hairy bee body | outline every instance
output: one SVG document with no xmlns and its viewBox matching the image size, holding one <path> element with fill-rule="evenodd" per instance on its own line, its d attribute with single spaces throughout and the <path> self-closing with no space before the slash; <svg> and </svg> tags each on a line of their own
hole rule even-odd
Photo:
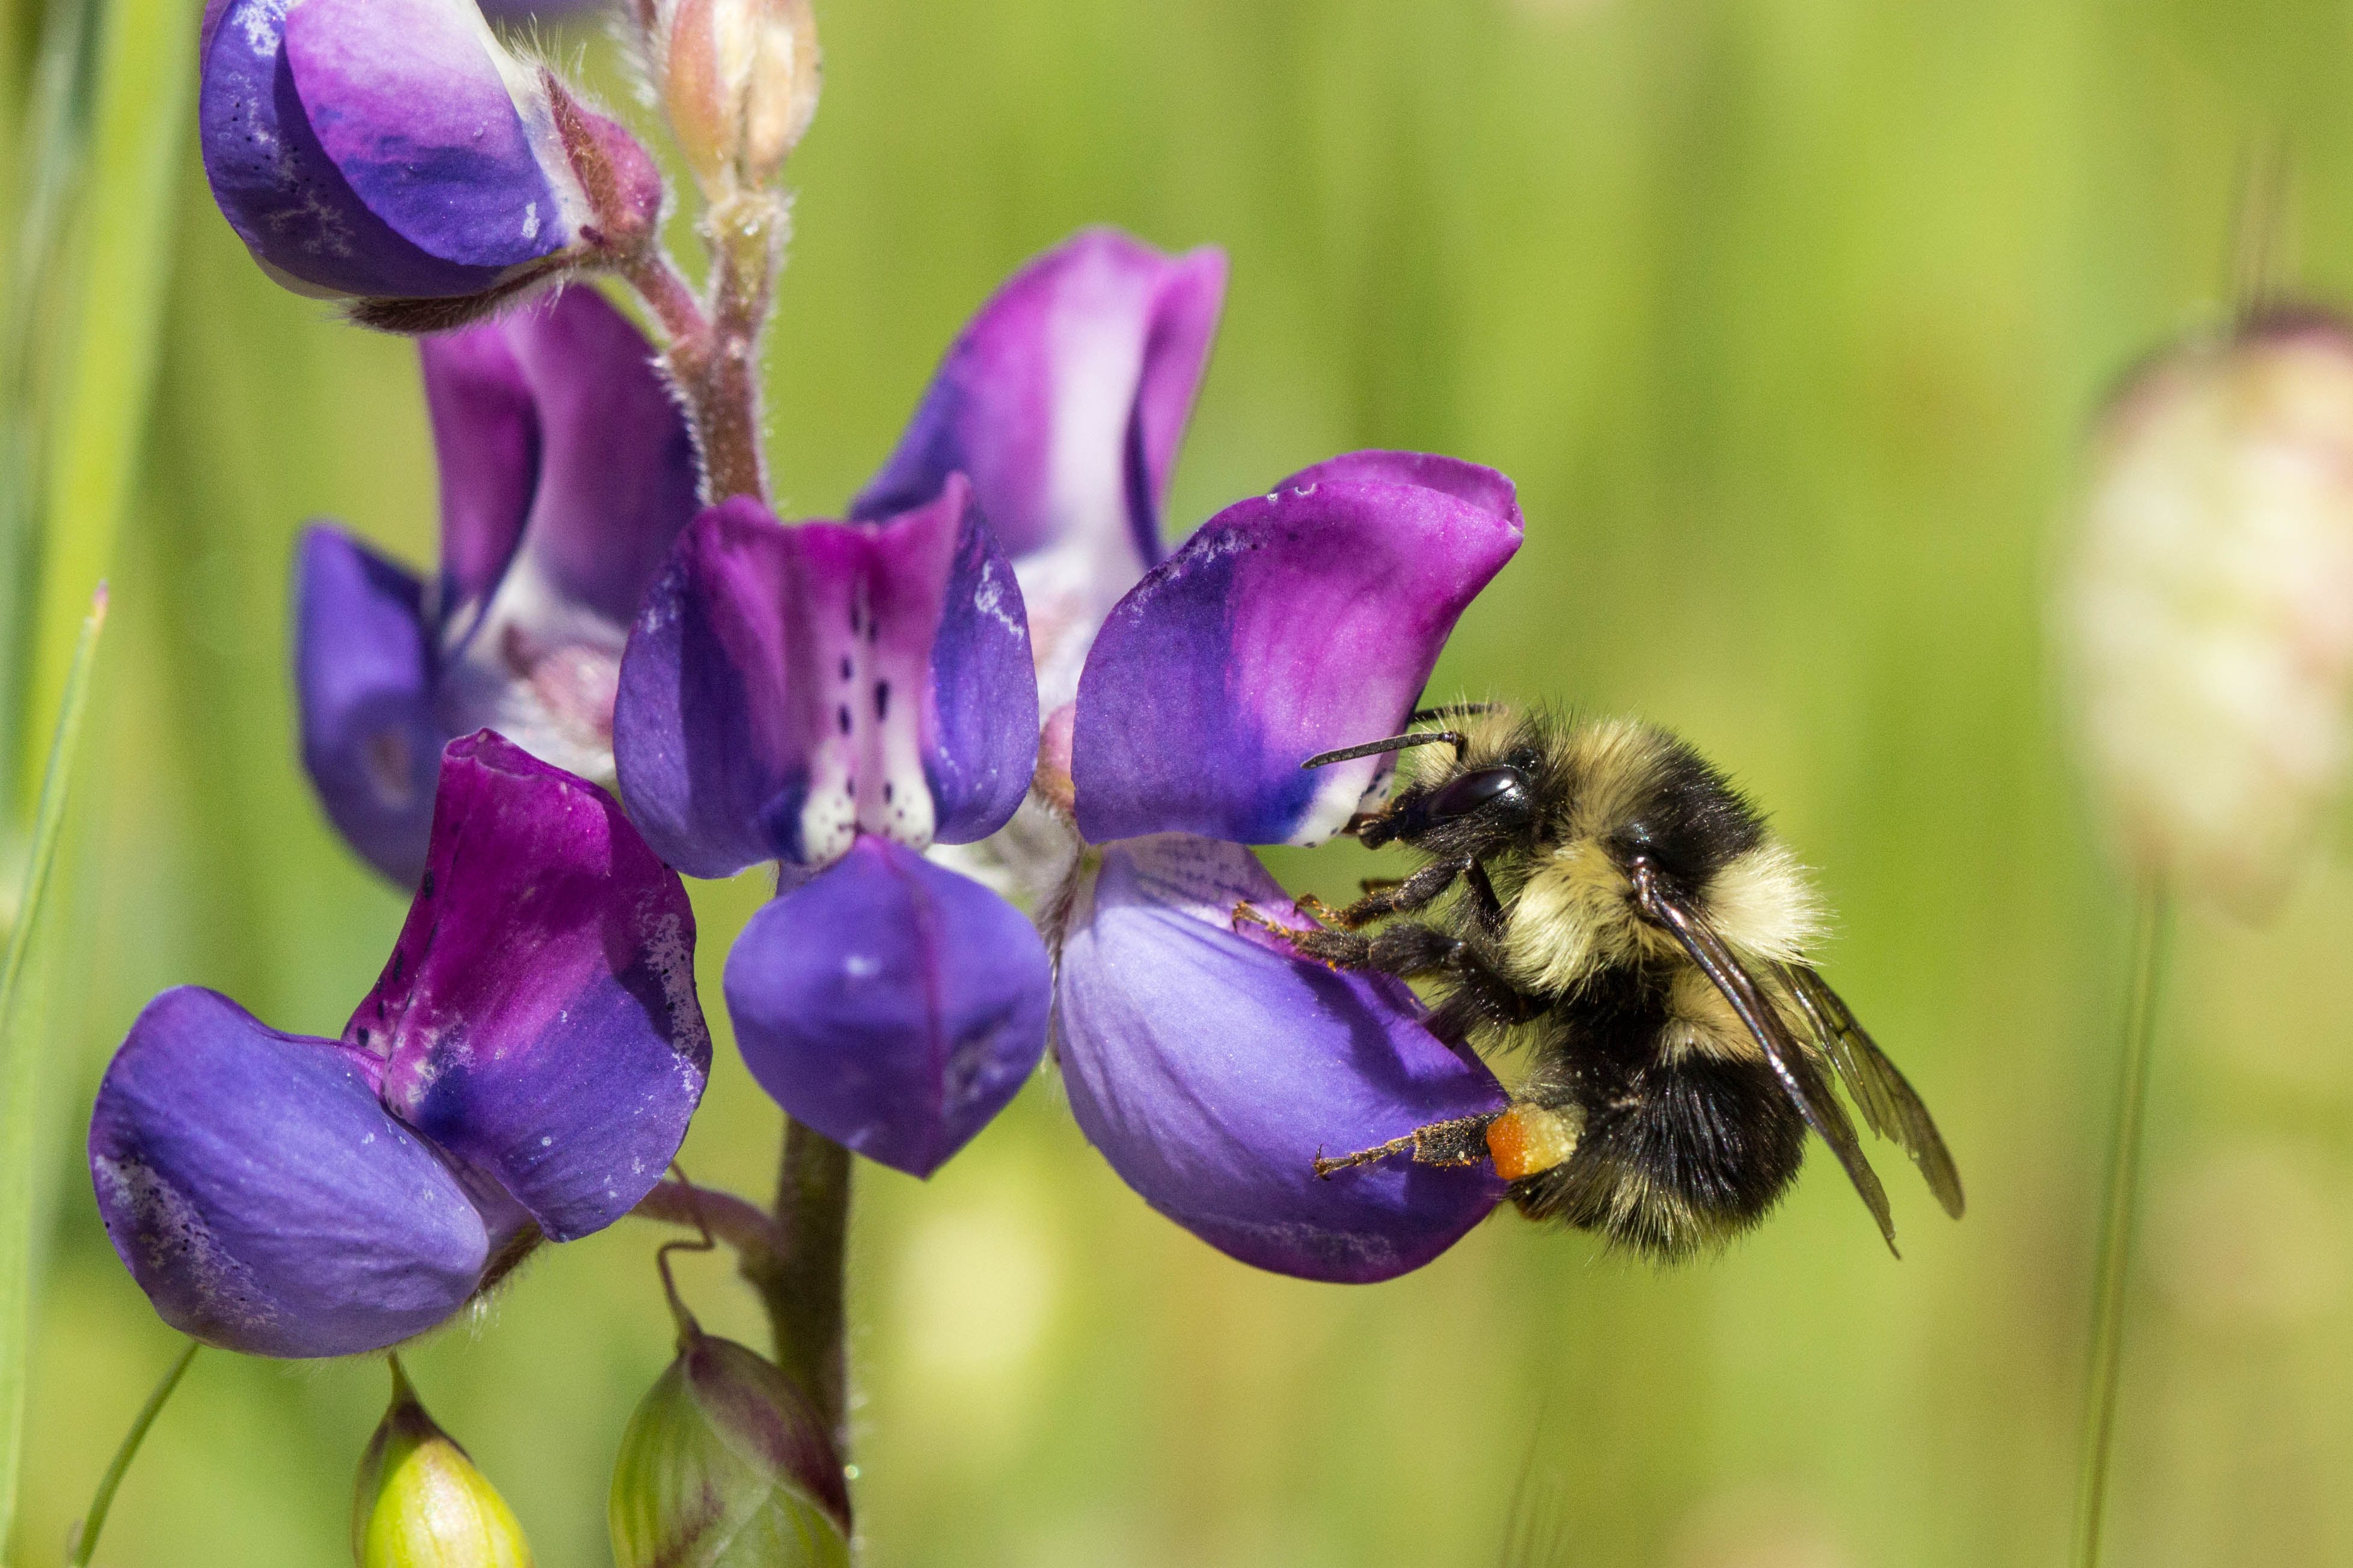
<svg viewBox="0 0 2353 1568">
<path fill-rule="evenodd" d="M 1841 1079 L 1874 1130 L 1903 1142 L 1952 1213 L 1960 1211 L 1959 1181 L 1924 1107 L 1810 966 L 1824 920 L 1805 870 L 1725 777 L 1673 735 L 1642 723 L 1477 709 L 1448 731 L 1405 735 L 1374 747 L 1407 750 L 1394 798 L 1355 827 L 1367 846 L 1398 843 L 1419 859 L 1413 874 L 1342 910 L 1321 910 L 1335 928 L 1293 938 L 1310 956 L 1430 981 L 1433 1031 L 1456 1043 L 1523 1045 L 1528 1061 L 1510 1110 L 1480 1130 L 1521 1211 L 1588 1230 L 1655 1258 L 1676 1259 L 1726 1240 L 1760 1220 L 1791 1185 L 1810 1129 L 1830 1142 L 1894 1243 L 1884 1198 L 1827 1082 Z M 1328 1162 L 1326 1173 L 1400 1152 L 1432 1161 L 1463 1159 L 1462 1129 Z"/>
</svg>

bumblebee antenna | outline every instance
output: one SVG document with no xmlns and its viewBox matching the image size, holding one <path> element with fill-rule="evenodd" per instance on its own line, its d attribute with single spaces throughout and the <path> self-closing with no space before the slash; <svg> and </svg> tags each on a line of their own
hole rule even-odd
<svg viewBox="0 0 2353 1568">
<path fill-rule="evenodd" d="M 1311 770 L 1334 763 L 1381 753 L 1393 752 L 1428 744 L 1448 742 L 1455 746 L 1459 755 L 1464 744 L 1464 736 L 1452 731 L 1410 732 L 1312 756 L 1301 764 L 1303 770 Z"/>
</svg>

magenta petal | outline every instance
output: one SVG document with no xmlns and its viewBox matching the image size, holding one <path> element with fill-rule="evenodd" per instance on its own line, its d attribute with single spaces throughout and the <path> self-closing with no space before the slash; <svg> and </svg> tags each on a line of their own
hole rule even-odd
<svg viewBox="0 0 2353 1568">
<path fill-rule="evenodd" d="M 998 289 L 949 350 L 893 457 L 854 504 L 857 517 L 884 516 L 931 499 L 953 471 L 969 476 L 983 513 L 1021 574 L 1043 658 L 1050 654 L 1065 622 L 1085 629 L 1161 555 L 1159 518 L 1167 481 L 1213 341 L 1226 282 L 1225 256 L 1210 248 L 1171 258 L 1113 229 L 1091 229 L 1034 259 Z"/>
<path fill-rule="evenodd" d="M 1488 513 L 1515 531 L 1523 526 L 1513 481 L 1495 469 L 1443 456 L 1400 450 L 1370 449 L 1344 454 L 1312 466 L 1284 479 L 1275 490 L 1307 489 L 1324 483 L 1381 483 L 1407 485 L 1442 492 Z"/>
<path fill-rule="evenodd" d="M 1017 1092 L 1043 1056 L 1050 981 L 1044 944 L 1026 918 L 987 889 L 887 840 L 862 834 L 844 859 L 779 896 L 751 921 L 728 958 L 724 988 L 744 1058 L 754 1077 L 790 1115 L 869 1158 L 919 1176 L 927 1175 L 970 1140 Z"/>
<path fill-rule="evenodd" d="M 272 1032 L 220 994 L 186 986 L 162 994 L 142 1014 L 103 1079 L 94 1108 L 88 1152 L 100 1209 L 118 1254 L 168 1324 L 208 1343 L 249 1353 L 289 1358 L 352 1354 L 392 1345 L 440 1323 L 475 1291 L 489 1249 L 482 1217 L 450 1169 L 378 1103 L 370 1060 L 332 1042 Z"/>
<path fill-rule="evenodd" d="M 306 529 L 297 556 L 294 662 L 304 764 L 332 822 L 364 858 L 400 886 L 414 886 L 424 864 L 441 737 L 432 711 L 430 644 L 421 616 L 422 586 L 412 574 L 331 527 Z"/>
<path fill-rule="evenodd" d="M 823 867 L 842 856 L 861 829 L 916 847 L 980 838 L 1008 820 L 1026 792 L 1036 757 L 1036 694 L 1019 589 L 956 478 L 934 502 L 881 524 L 778 523 L 756 502 L 740 498 L 706 511 L 681 539 L 628 644 L 615 715 L 615 756 L 624 795 L 656 849 L 688 874 L 716 878 L 771 858 Z"/>
<path fill-rule="evenodd" d="M 501 1184 L 555 1241 L 596 1231 L 627 1212 L 661 1176 L 682 1140 L 707 1079 L 710 1046 L 692 984 L 693 917 L 682 887 L 605 794 L 488 731 L 450 742 L 444 755 L 427 868 L 390 963 L 345 1029 L 346 1042 L 385 1058 L 384 1101 L 412 1127 Z"/>
<path fill-rule="evenodd" d="M 1410 992 L 1397 982 L 1335 972 L 1232 931 L 1231 909 L 1244 900 L 1273 917 L 1305 924 L 1246 848 L 1172 834 L 1106 847 L 1092 889 L 1082 892 L 1060 954 L 1057 996 L 1057 1048 L 1072 1110 L 1082 1131 L 1123 1178 L 1159 1211 L 1239 1260 L 1284 1274 L 1344 1283 L 1379 1280 L 1419 1268 L 1451 1245 L 1501 1201 L 1504 1186 L 1490 1166 L 1440 1168 L 1390 1161 L 1317 1179 L 1314 1158 L 1373 1147 L 1434 1121 L 1501 1110 L 1505 1098 L 1486 1068 L 1430 1037 Z"/>
<path fill-rule="evenodd" d="M 1177 830 L 1248 843 L 1318 843 L 1345 824 L 1385 764 L 1375 757 L 1304 772 L 1308 756 L 1397 732 L 1412 709 L 1457 616 L 1518 547 L 1523 529 L 1516 508 L 1494 509 L 1510 486 L 1499 474 L 1426 458 L 1445 484 L 1326 479 L 1237 503 L 1209 521 L 1115 606 L 1091 649 L 1080 681 L 1071 752 L 1079 827 L 1093 842 Z"/>
</svg>

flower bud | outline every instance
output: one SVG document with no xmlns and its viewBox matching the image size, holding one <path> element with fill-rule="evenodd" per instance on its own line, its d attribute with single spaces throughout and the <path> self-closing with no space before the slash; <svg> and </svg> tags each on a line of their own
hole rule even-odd
<svg viewBox="0 0 2353 1568">
<path fill-rule="evenodd" d="M 842 1465 L 817 1415 L 777 1368 L 741 1344 L 703 1334 L 688 1326 L 679 1355 L 640 1404 L 624 1434 L 608 1506 L 613 1554 L 617 1568 L 693 1563 L 699 1568 L 832 1568 L 849 1563 L 849 1507 Z"/>
<path fill-rule="evenodd" d="M 223 215 L 271 277 L 303 294 L 351 300 L 360 319 L 398 331 L 439 331 L 481 316 L 532 286 L 574 268 L 607 265 L 642 241 L 658 214 L 661 192 L 650 158 L 617 123 L 582 107 L 554 74 L 514 55 L 492 33 L 472 0 L 212 0 L 200 36 L 199 134 L 207 178 Z"/>
<path fill-rule="evenodd" d="M 809 0 L 663 0 L 655 24 L 659 84 L 678 139 L 707 195 L 715 201 L 743 187 L 759 187 L 773 179 L 806 132 L 816 110 L 819 89 L 819 53 Z"/>
<path fill-rule="evenodd" d="M 2263 913 L 2284 893 L 2347 760 L 2345 707 L 2353 675 L 2353 326 L 2310 311 L 2257 318 L 2224 337 L 2170 351 L 2135 376 L 2105 412 L 2097 432 L 2083 533 L 2061 605 L 2083 735 L 2094 784 L 2135 867 L 2246 917 Z"/>
<path fill-rule="evenodd" d="M 358 1568 L 530 1568 L 533 1558 L 520 1526 L 502 1499 L 458 1445 L 426 1413 L 395 1359 L 393 1400 L 360 1465 L 353 1510 L 353 1551 Z"/>
</svg>

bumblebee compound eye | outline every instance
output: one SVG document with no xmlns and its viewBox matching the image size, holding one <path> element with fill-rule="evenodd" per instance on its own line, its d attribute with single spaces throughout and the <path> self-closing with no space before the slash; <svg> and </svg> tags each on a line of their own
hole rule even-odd
<svg viewBox="0 0 2353 1568">
<path fill-rule="evenodd" d="M 1432 825 L 1455 822 L 1484 810 L 1497 821 L 1523 821 L 1532 813 L 1531 782 L 1521 769 L 1509 765 L 1484 768 L 1461 775 L 1431 794 L 1422 810 Z"/>
</svg>

